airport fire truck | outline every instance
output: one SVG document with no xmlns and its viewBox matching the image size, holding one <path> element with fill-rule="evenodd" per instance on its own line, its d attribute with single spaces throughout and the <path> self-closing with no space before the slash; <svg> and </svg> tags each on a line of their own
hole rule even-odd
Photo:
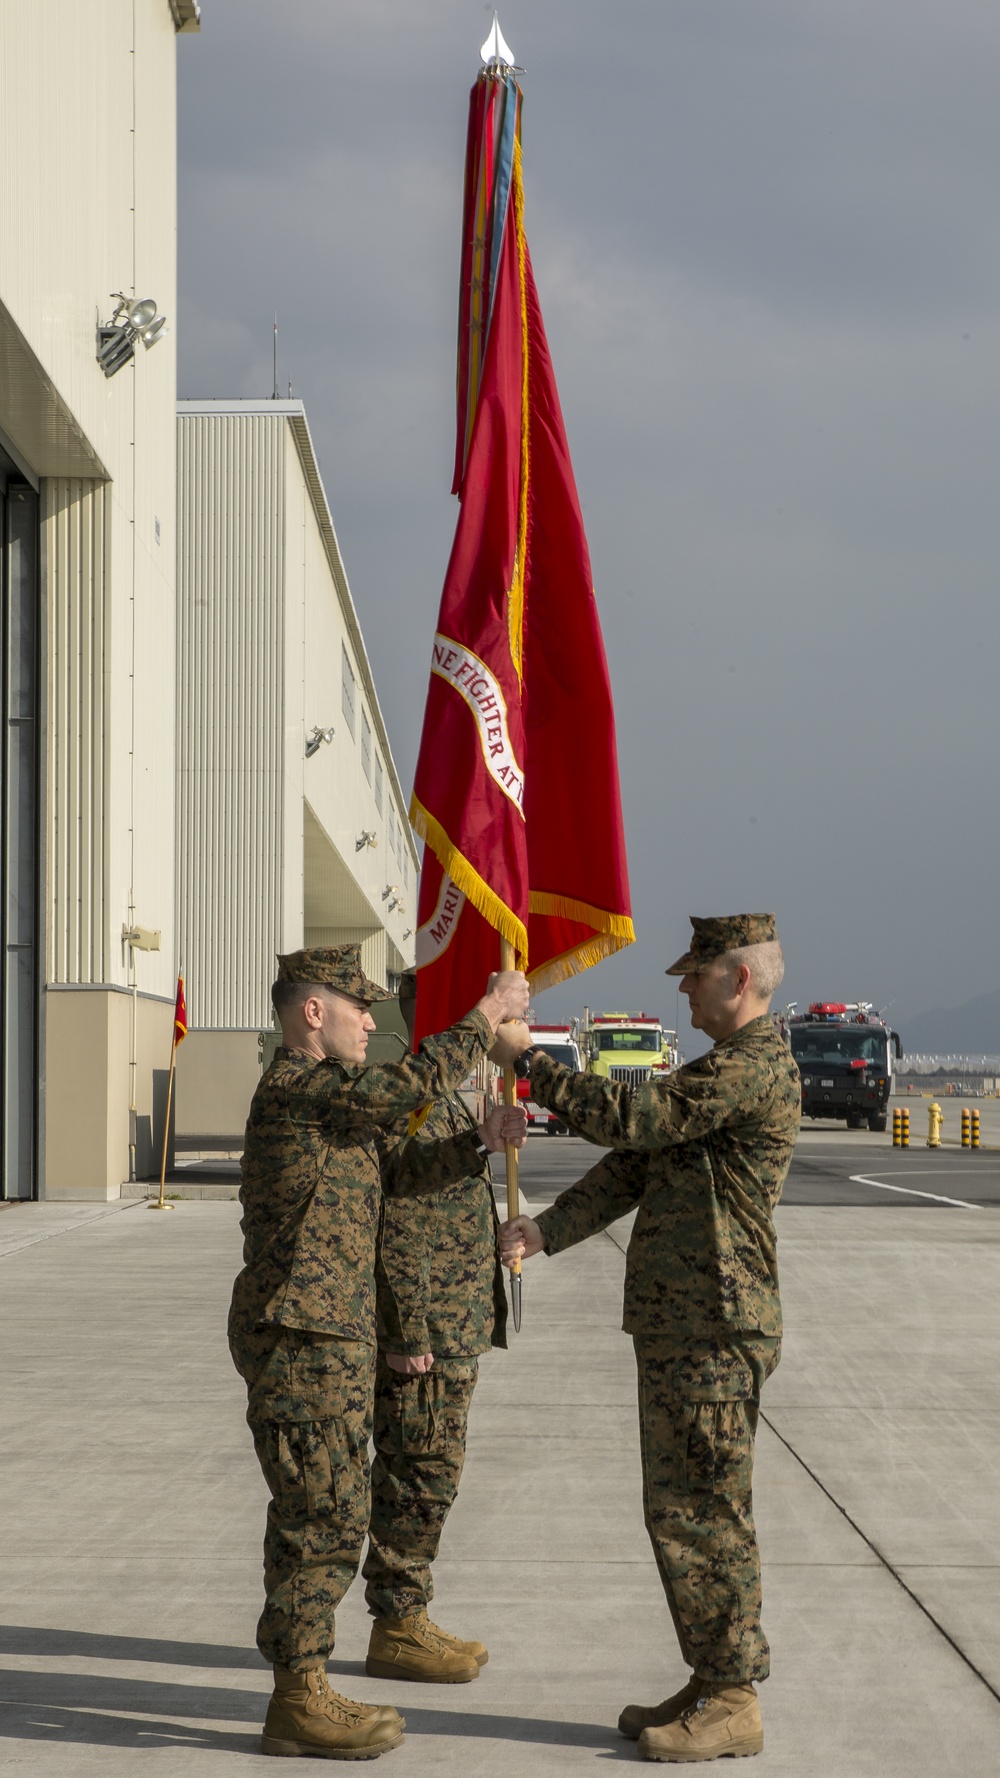
<svg viewBox="0 0 1000 1778">
<path fill-rule="evenodd" d="M 680 1064 L 675 1031 L 665 1031 L 659 1018 L 643 1013 L 606 1012 L 585 1018 L 583 1038 L 588 1054 L 588 1067 L 591 1072 L 632 1085 L 638 1085 L 656 1075 L 667 1074 Z"/>
<path fill-rule="evenodd" d="M 894 1059 L 902 1059 L 901 1040 L 869 1003 L 812 1002 L 805 1014 L 791 1014 L 781 1021 L 802 1078 L 802 1109 L 803 1117 L 845 1119 L 848 1129 L 860 1129 L 865 1122 L 871 1131 L 886 1131 Z"/>
<path fill-rule="evenodd" d="M 530 1027 L 534 1045 L 545 1049 L 554 1059 L 577 1071 L 582 1071 L 581 1052 L 575 1036 L 574 1027 L 570 1025 L 547 1025 L 532 1023 Z M 551 1112 L 530 1100 L 530 1082 L 524 1080 L 518 1082 L 518 1095 L 526 1112 L 529 1128 L 543 1131 L 551 1135 L 568 1134 L 567 1127 Z"/>
</svg>

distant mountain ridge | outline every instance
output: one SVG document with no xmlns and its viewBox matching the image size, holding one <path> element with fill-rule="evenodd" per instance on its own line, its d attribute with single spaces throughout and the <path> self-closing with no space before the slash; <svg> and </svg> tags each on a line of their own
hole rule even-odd
<svg viewBox="0 0 1000 1778">
<path fill-rule="evenodd" d="M 961 1054 L 1000 1054 L 1000 990 L 971 999 L 955 1008 L 934 1008 L 905 1021 L 900 1030 L 904 1053 Z"/>
</svg>

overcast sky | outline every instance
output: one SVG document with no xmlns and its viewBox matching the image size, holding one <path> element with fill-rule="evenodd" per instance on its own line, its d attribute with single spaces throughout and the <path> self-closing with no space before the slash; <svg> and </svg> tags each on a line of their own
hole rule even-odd
<svg viewBox="0 0 1000 1778">
<path fill-rule="evenodd" d="M 687 944 L 688 914 L 775 908 L 789 963 L 782 997 L 890 1000 L 905 1044 L 905 1017 L 1000 987 L 998 943 L 1000 264 L 998 190 L 1000 15 L 993 0 L 503 0 L 500 25 L 523 66 L 526 224 L 585 514 L 615 695 L 637 945 L 539 1002 L 546 1015 L 592 1007 L 645 1007 L 673 1020 L 676 996 L 660 971 Z M 467 95 L 493 9 L 473 0 L 203 0 L 201 36 L 180 38 L 180 394 L 211 398 L 271 393 L 271 312 L 279 310 L 281 384 L 304 398 L 400 774 L 408 791 L 419 737 L 431 635 L 458 507 L 450 497 L 458 250 Z"/>
</svg>

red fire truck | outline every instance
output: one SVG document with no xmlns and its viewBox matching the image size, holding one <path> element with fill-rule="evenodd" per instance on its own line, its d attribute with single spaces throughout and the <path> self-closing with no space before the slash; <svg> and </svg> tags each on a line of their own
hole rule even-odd
<svg viewBox="0 0 1000 1778">
<path fill-rule="evenodd" d="M 582 1067 L 580 1052 L 571 1025 L 531 1024 L 533 1044 L 548 1051 L 554 1059 L 579 1072 Z M 530 1100 L 530 1082 L 524 1080 L 518 1082 L 518 1096 L 527 1114 L 529 1129 L 541 1130 L 551 1135 L 568 1134 L 567 1128 L 554 1114 Z"/>
</svg>

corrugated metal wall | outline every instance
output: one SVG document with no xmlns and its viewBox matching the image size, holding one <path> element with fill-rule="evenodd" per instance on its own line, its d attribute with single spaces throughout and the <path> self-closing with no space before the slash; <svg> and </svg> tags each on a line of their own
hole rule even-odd
<svg viewBox="0 0 1000 1778">
<path fill-rule="evenodd" d="M 382 928 L 373 933 L 369 929 L 346 926 L 331 927 L 314 926 L 305 928 L 304 944 L 307 948 L 338 946 L 357 942 L 360 946 L 362 968 L 369 977 L 376 982 L 384 985 L 387 981 L 388 945 L 386 930 Z"/>
<path fill-rule="evenodd" d="M 52 477 L 44 483 L 43 525 L 47 619 L 48 707 L 47 794 L 46 979 L 63 984 L 107 981 L 111 912 L 108 906 L 108 831 L 106 801 L 108 777 L 109 570 L 111 493 L 110 484 Z"/>
<path fill-rule="evenodd" d="M 193 1026 L 248 1027 L 270 1022 L 262 994 L 272 978 L 276 937 L 281 928 L 281 876 L 283 696 L 282 536 L 284 508 L 284 428 L 260 416 L 191 416 L 179 420 L 178 499 L 177 915 L 180 959 L 187 975 L 189 1021 Z"/>
</svg>

